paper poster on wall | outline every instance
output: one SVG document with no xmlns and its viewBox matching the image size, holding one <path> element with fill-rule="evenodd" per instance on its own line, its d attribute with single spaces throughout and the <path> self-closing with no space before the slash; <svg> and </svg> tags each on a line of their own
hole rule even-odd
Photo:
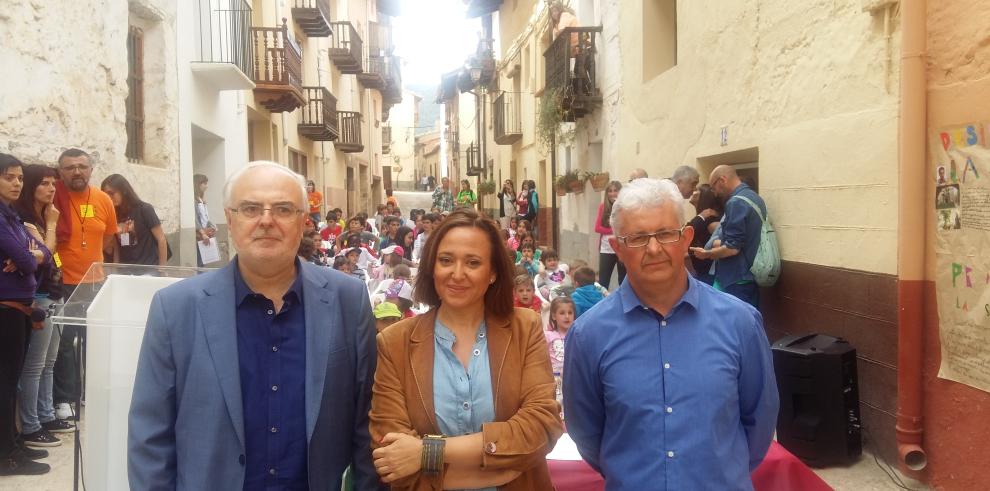
<svg viewBox="0 0 990 491">
<path fill-rule="evenodd" d="M 990 124 L 974 124 L 944 129 L 937 132 L 932 141 L 935 187 L 932 205 L 935 210 L 936 287 L 941 341 L 941 363 L 938 376 L 990 392 L 990 148 L 985 130 L 990 130 Z"/>
</svg>

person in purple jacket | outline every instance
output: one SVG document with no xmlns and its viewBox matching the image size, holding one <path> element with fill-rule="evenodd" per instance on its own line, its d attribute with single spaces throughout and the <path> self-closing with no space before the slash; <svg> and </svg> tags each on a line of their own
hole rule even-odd
<svg viewBox="0 0 990 491">
<path fill-rule="evenodd" d="M 47 473 L 51 466 L 32 460 L 47 456 L 47 452 L 28 449 L 17 435 L 15 425 L 15 411 L 17 386 L 24 359 L 27 336 L 32 326 L 30 314 L 37 283 L 34 274 L 39 265 L 51 260 L 51 256 L 47 248 L 30 237 L 23 223 L 11 205 L 20 195 L 23 185 L 23 164 L 13 156 L 0 153 L 0 267 L 0 363 L 0 475 L 33 475 Z"/>
</svg>

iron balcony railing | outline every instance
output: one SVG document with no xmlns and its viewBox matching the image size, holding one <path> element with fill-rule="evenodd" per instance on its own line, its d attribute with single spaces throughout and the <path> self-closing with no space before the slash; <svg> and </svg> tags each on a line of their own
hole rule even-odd
<svg viewBox="0 0 990 491">
<path fill-rule="evenodd" d="M 367 42 L 370 56 L 378 56 L 382 57 L 391 55 L 393 48 L 391 26 L 373 21 L 368 23 L 368 38 Z"/>
<path fill-rule="evenodd" d="M 466 174 L 469 176 L 480 176 L 483 171 L 483 163 L 481 162 L 480 147 L 477 143 L 471 143 L 466 150 Z"/>
<path fill-rule="evenodd" d="M 304 87 L 306 99 L 306 105 L 301 108 L 301 121 L 298 129 L 301 134 L 315 141 L 331 141 L 336 139 L 339 133 L 336 107 L 337 101 L 331 92 L 325 87 Z"/>
<path fill-rule="evenodd" d="M 391 127 L 388 125 L 384 125 L 382 128 L 382 153 L 386 154 L 390 153 L 391 148 L 392 134 Z"/>
<path fill-rule="evenodd" d="M 596 84 L 596 61 L 597 53 L 596 46 L 597 34 L 603 30 L 601 26 L 594 27 L 573 27 L 562 30 L 544 53 L 545 63 L 545 94 L 554 94 L 561 99 L 561 107 L 567 121 L 572 121 L 590 111 L 590 105 L 601 100 L 600 91 Z"/>
<path fill-rule="evenodd" d="M 502 92 L 494 99 L 493 104 L 494 137 L 497 144 L 510 145 L 521 139 L 522 133 L 522 129 L 520 113 L 520 102 L 521 94 L 517 92 Z"/>
<path fill-rule="evenodd" d="M 197 0 L 195 16 L 195 21 L 198 28 L 198 35 L 195 47 L 196 52 L 194 62 L 207 63 L 229 63 L 235 65 L 246 76 L 251 76 L 253 65 L 253 54 L 250 41 L 252 8 L 243 0 Z"/>
</svg>

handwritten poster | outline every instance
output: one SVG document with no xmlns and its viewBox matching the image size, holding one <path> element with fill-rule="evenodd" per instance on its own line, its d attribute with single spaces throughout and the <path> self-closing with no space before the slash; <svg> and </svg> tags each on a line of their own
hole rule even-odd
<svg viewBox="0 0 990 491">
<path fill-rule="evenodd" d="M 941 364 L 938 376 L 990 392 L 990 147 L 986 138 L 990 135 L 990 123 L 976 123 L 937 131 L 932 141 L 935 187 L 933 205 L 935 212 L 936 289 L 940 324 Z"/>
</svg>

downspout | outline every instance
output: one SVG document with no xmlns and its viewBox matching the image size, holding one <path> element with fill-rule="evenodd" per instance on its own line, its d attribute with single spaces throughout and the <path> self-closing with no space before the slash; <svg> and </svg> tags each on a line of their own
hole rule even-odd
<svg viewBox="0 0 990 491">
<path fill-rule="evenodd" d="M 898 142 L 898 187 L 899 191 L 897 244 L 898 252 L 898 393 L 896 427 L 899 462 L 903 467 L 912 471 L 920 471 L 927 466 L 927 455 L 922 447 L 923 439 L 922 411 L 923 407 L 923 345 L 926 230 L 925 222 L 929 200 L 925 193 L 927 180 L 926 161 L 927 122 L 926 115 L 926 0 L 902 0 L 902 24 L 899 137 Z"/>
</svg>

